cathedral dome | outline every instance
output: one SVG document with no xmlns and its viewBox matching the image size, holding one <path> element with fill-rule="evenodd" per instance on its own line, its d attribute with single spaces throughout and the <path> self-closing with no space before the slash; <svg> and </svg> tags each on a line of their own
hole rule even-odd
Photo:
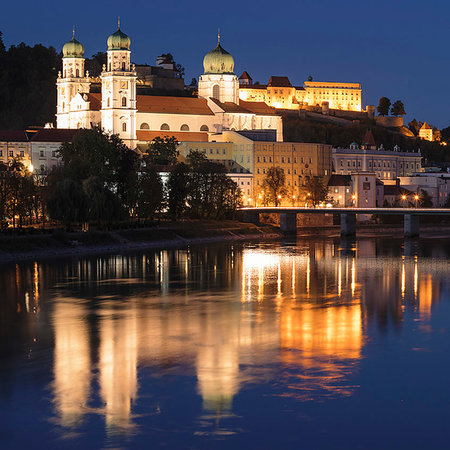
<svg viewBox="0 0 450 450">
<path fill-rule="evenodd" d="M 108 50 L 130 50 L 131 41 L 129 37 L 124 33 L 120 30 L 120 26 L 117 31 L 109 36 L 107 42 Z"/>
<path fill-rule="evenodd" d="M 73 36 L 72 40 L 68 42 L 64 45 L 62 50 L 64 59 L 65 58 L 83 58 L 84 56 L 84 47 L 81 43 L 76 40 L 74 36 Z"/>
<path fill-rule="evenodd" d="M 220 44 L 220 37 L 219 41 L 215 49 L 206 54 L 203 61 L 204 71 L 204 75 L 211 74 L 234 74 L 234 60 L 231 54 L 222 48 Z"/>
</svg>

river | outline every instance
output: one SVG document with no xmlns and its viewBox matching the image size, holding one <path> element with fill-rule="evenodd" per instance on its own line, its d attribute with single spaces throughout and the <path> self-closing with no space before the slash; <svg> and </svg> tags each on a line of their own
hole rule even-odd
<svg viewBox="0 0 450 450">
<path fill-rule="evenodd" d="M 197 246 L 185 249 L 155 250 L 142 253 L 26 262 L 0 267 L 0 449 L 42 448 L 291 449 L 433 449 L 448 448 L 450 436 L 450 359 L 450 242 L 436 239 L 409 241 L 393 238 L 361 238 L 354 241 L 337 238 L 301 238 L 293 241 Z"/>
</svg>

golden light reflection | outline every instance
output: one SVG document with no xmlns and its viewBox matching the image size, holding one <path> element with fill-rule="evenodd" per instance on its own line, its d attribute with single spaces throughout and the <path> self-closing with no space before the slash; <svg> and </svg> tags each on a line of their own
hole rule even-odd
<svg viewBox="0 0 450 450">
<path fill-rule="evenodd" d="M 403 298 L 407 295 L 418 295 L 419 312 L 424 317 L 429 317 L 433 301 L 436 297 L 436 282 L 418 258 L 386 263 L 371 256 L 366 258 L 344 257 L 332 247 L 316 246 L 295 253 L 282 250 L 268 252 L 262 249 L 245 249 L 236 256 L 235 272 L 226 275 L 226 287 L 232 281 L 236 301 L 221 301 L 216 291 L 202 285 L 200 299 L 191 288 L 172 290 L 170 280 L 171 264 L 178 264 L 179 274 L 193 276 L 192 264 L 199 264 L 181 252 L 175 259 L 159 252 L 152 262 L 156 266 L 149 271 L 149 261 L 143 261 L 143 271 L 157 282 L 166 285 L 164 307 L 160 307 L 160 296 L 148 298 L 123 294 L 126 302 L 103 301 L 96 324 L 87 321 L 88 309 L 80 299 L 59 298 L 54 307 L 55 357 L 54 402 L 61 424 L 73 428 L 82 420 L 91 391 L 98 383 L 104 407 L 100 412 L 104 415 L 108 431 L 132 429 L 133 423 L 133 405 L 138 395 L 138 367 L 152 366 L 157 371 L 179 370 L 197 377 L 197 391 L 202 398 L 204 410 L 219 415 L 232 408 L 233 398 L 246 383 L 261 379 L 271 379 L 274 361 L 281 361 L 286 390 L 284 394 L 303 399 L 317 398 L 323 395 L 348 395 L 355 389 L 349 385 L 349 375 L 361 359 L 368 317 L 402 319 L 398 314 L 399 289 Z M 98 373 L 93 380 L 90 370 L 98 355 Z M 99 276 L 105 276 L 105 268 L 93 267 L 83 268 L 79 270 L 96 270 Z M 28 272 L 32 286 L 35 274 L 40 274 L 37 265 Z M 223 269 L 217 264 L 217 279 L 212 285 L 215 289 Z M 204 265 L 205 273 L 209 273 L 213 265 Z M 92 347 L 99 337 L 98 352 Z M 130 261 L 121 263 L 121 272 Z"/>
<path fill-rule="evenodd" d="M 401 297 L 403 301 L 405 297 L 406 276 L 405 267 L 405 261 L 403 257 L 402 259 L 401 280 Z"/>
<path fill-rule="evenodd" d="M 414 259 L 414 296 L 415 300 L 417 298 L 418 290 L 418 264 L 417 255 Z"/>
<path fill-rule="evenodd" d="M 136 311 L 133 307 L 115 316 L 112 311 L 104 311 L 100 324 L 99 378 L 101 393 L 105 406 L 105 417 L 107 429 L 112 431 L 116 429 L 123 430 L 129 429 L 131 425 L 131 406 L 137 395 L 137 372 L 138 350 L 137 323 Z"/>
<path fill-rule="evenodd" d="M 431 274 L 427 274 L 420 277 L 419 290 L 419 310 L 421 317 L 425 318 L 429 318 L 431 315 L 431 311 L 433 299 L 433 282 Z"/>
<path fill-rule="evenodd" d="M 88 327 L 85 318 L 87 311 L 86 306 L 75 299 L 65 299 L 65 301 L 59 302 L 55 305 L 53 316 L 55 341 L 54 348 L 54 403 L 61 425 L 65 427 L 76 427 L 81 421 L 82 417 L 86 412 L 86 405 L 90 391 L 90 374 L 91 366 Z"/>
<path fill-rule="evenodd" d="M 355 258 L 352 259 L 351 274 L 351 291 L 353 297 L 355 295 L 356 281 L 356 269 Z"/>
</svg>

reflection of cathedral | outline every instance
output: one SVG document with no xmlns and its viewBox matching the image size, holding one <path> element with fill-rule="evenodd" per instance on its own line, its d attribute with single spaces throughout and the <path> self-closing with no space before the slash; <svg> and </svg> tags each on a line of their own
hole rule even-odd
<svg viewBox="0 0 450 450">
<path fill-rule="evenodd" d="M 400 305 L 411 305 L 425 321 L 429 317 L 433 301 L 439 298 L 439 268 L 417 258 L 376 259 L 375 247 L 359 244 L 355 253 L 346 256 L 330 241 L 314 242 L 300 249 L 244 249 L 234 248 L 163 251 L 136 257 L 120 256 L 81 260 L 79 264 L 58 268 L 59 280 L 77 280 L 60 286 L 51 315 L 55 340 L 53 393 L 55 410 L 62 426 L 77 427 L 86 413 L 95 409 L 91 399 L 96 397 L 97 383 L 101 405 L 97 411 L 104 416 L 108 431 L 128 431 L 133 425 L 133 406 L 146 393 L 146 373 L 195 376 L 204 411 L 218 417 L 232 411 L 234 397 L 248 384 L 271 380 L 280 374 L 286 377 L 283 394 L 299 399 L 351 395 L 354 388 L 348 378 L 358 365 L 367 334 L 366 325 L 373 315 L 378 319 L 388 314 L 391 320 L 399 320 Z M 29 272 L 30 283 L 20 283 L 33 293 L 28 304 L 36 304 L 39 288 L 45 280 L 39 281 L 39 266 Z M 97 299 L 98 307 L 95 319 L 89 318 L 92 307 L 85 298 Z M 88 280 L 89 291 L 83 291 L 78 280 Z"/>
<path fill-rule="evenodd" d="M 90 128 L 94 126 L 100 126 L 108 132 L 118 134 L 132 149 L 140 142 L 147 142 L 159 135 L 176 135 L 179 141 L 208 141 L 208 133 L 219 132 L 229 129 L 236 130 L 272 129 L 277 131 L 277 139 L 282 141 L 282 126 L 281 117 L 277 115 L 274 109 L 261 102 L 247 102 L 239 99 L 239 82 L 234 72 L 234 58 L 220 46 L 220 37 L 216 48 L 207 54 L 204 59 L 204 72 L 199 81 L 199 98 L 141 95 L 137 94 L 137 74 L 135 65 L 131 63 L 130 39 L 119 27 L 108 39 L 107 62 L 101 74 L 101 93 L 92 92 L 90 74 L 84 70 L 84 46 L 74 38 L 63 46 L 63 69 L 57 79 L 57 128 Z"/>
</svg>

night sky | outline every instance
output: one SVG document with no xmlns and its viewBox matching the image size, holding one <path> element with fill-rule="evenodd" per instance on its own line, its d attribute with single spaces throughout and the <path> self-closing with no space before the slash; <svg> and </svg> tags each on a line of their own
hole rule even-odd
<svg viewBox="0 0 450 450">
<path fill-rule="evenodd" d="M 6 46 L 23 41 L 28 44 L 40 43 L 60 49 L 66 41 L 71 39 L 72 28 L 75 24 L 77 39 L 84 44 L 87 56 L 106 49 L 106 38 L 117 29 L 117 15 L 121 17 L 122 29 L 132 40 L 132 60 L 136 63 L 153 64 L 160 53 L 171 52 L 176 60 L 186 68 L 186 83 L 202 73 L 202 61 L 205 54 L 216 46 L 217 28 L 221 29 L 223 47 L 233 55 L 236 63 L 235 72 L 238 76 L 246 69 L 256 82 L 266 83 L 271 75 L 287 75 L 292 83 L 300 86 L 310 74 L 315 81 L 361 82 L 363 91 L 363 105 L 376 104 L 381 96 L 388 96 L 393 101 L 401 98 L 407 112 L 406 121 L 416 118 L 442 128 L 450 125 L 450 92 L 448 81 L 450 72 L 449 39 L 450 2 L 443 0 L 407 0 L 369 2 L 365 0 L 317 0 L 238 2 L 154 0 L 75 2 L 48 0 L 44 2 L 27 0 L 3 3 L 0 24 Z"/>
</svg>

